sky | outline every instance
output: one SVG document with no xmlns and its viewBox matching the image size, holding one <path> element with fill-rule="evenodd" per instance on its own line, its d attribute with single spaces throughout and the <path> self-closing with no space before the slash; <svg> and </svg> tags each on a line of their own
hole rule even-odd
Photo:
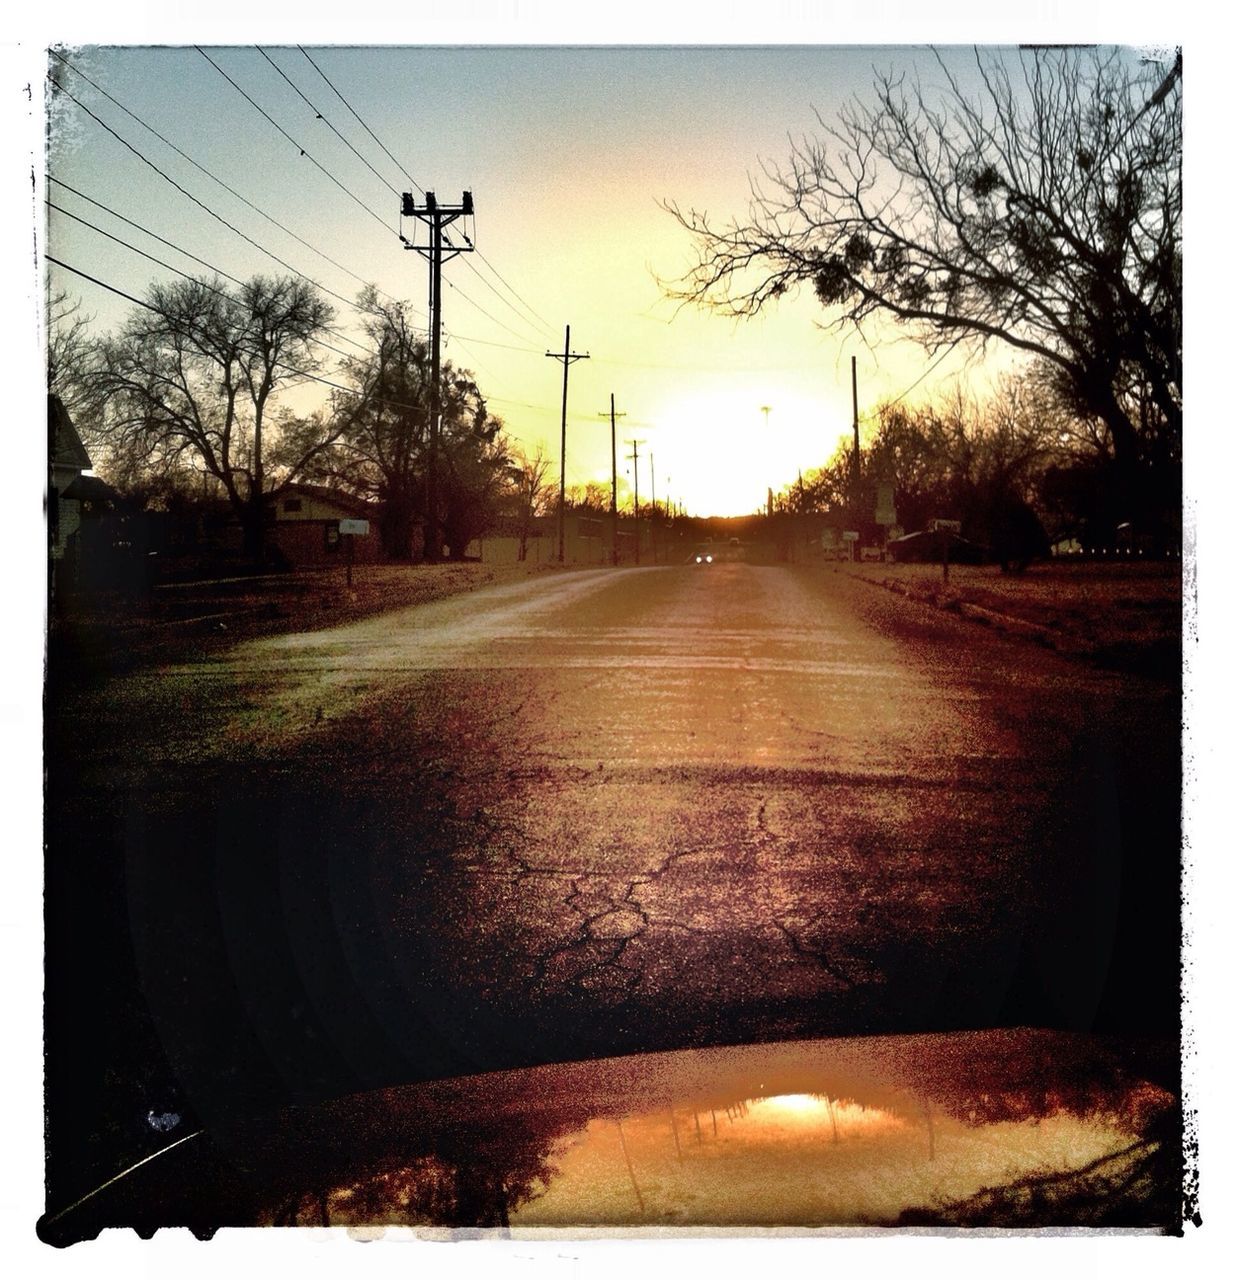
<svg viewBox="0 0 1236 1280">
<path fill-rule="evenodd" d="M 767 494 L 826 461 L 852 430 L 850 359 L 856 357 L 861 416 L 918 382 L 917 396 L 932 394 L 963 366 L 958 356 L 933 369 L 923 349 L 890 330 L 869 330 L 870 343 L 824 331 L 826 316 L 808 290 L 789 296 L 754 320 L 734 320 L 668 299 L 665 283 L 681 276 L 692 260 L 692 239 L 662 206 L 669 200 L 725 219 L 744 215 L 762 162 L 785 162 L 793 137 L 820 133 L 846 100 L 869 89 L 875 66 L 939 77 L 930 50 L 900 46 L 446 48 L 309 46 L 286 42 L 194 47 L 65 46 L 57 77 L 77 102 L 58 94 L 50 105 L 47 251 L 101 285 L 52 266 L 52 289 L 67 288 L 101 329 L 116 325 L 131 306 L 102 285 L 141 298 L 152 280 L 213 267 L 239 279 L 294 269 L 330 291 L 340 331 L 360 336 L 353 300 L 363 280 L 413 305 L 426 325 L 428 263 L 400 244 L 399 233 L 425 243 L 425 227 L 399 217 L 399 193 L 421 187 L 456 205 L 470 189 L 477 212 L 463 226 L 478 250 L 444 265 L 443 318 L 446 358 L 469 370 L 515 442 L 559 465 L 563 365 L 545 354 L 562 351 L 568 323 L 572 350 L 589 356 L 569 369 L 567 484 L 610 479 L 609 395 L 619 411 L 620 475 L 632 486 L 631 440 L 638 442 L 640 498 L 679 501 L 693 514 L 738 515 L 761 508 Z M 942 55 L 965 78 L 974 53 L 953 48 Z M 969 367 L 967 380 L 980 388 L 991 372 Z M 163 261 L 159 266 L 105 232 Z"/>
</svg>

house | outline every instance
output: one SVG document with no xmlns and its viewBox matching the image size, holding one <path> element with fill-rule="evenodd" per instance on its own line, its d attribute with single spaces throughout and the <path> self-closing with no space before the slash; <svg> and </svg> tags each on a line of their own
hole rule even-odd
<svg viewBox="0 0 1236 1280">
<path fill-rule="evenodd" d="M 117 491 L 90 471 L 92 462 L 63 402 L 56 395 L 48 395 L 49 469 L 47 499 L 50 587 L 51 598 L 59 603 L 74 592 L 87 593 L 119 589 L 130 590 L 141 583 L 144 565 L 139 562 L 140 530 L 134 530 L 132 516 Z"/>
<path fill-rule="evenodd" d="M 56 568 L 68 555 L 71 565 L 78 551 L 82 496 L 76 492 L 70 495 L 69 491 L 82 474 L 91 469 L 92 463 L 67 410 L 58 396 L 49 393 L 48 405 L 49 475 L 47 497 L 49 551 L 55 577 Z"/>
<path fill-rule="evenodd" d="M 279 490 L 268 499 L 267 549 L 280 555 L 293 567 L 318 567 L 344 563 L 344 538 L 340 532 L 340 520 L 365 520 L 369 522 L 369 534 L 353 536 L 352 556 L 356 563 L 373 563 L 383 559 L 376 505 L 329 487 L 305 483 L 294 483 Z"/>
</svg>

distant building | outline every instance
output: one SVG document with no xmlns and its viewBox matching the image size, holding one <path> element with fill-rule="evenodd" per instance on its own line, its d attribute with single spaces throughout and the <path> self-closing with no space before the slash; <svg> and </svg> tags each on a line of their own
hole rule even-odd
<svg viewBox="0 0 1236 1280">
<path fill-rule="evenodd" d="M 603 565 L 612 563 L 612 521 L 610 516 L 569 512 L 564 518 L 563 539 L 564 561 L 569 564 Z M 467 557 L 491 564 L 518 564 L 521 540 L 512 522 L 498 524 L 491 535 L 473 541 L 467 549 Z M 536 518 L 526 540 L 524 561 L 529 564 L 558 562 L 558 517 L 553 514 Z M 634 564 L 636 557 L 636 529 L 633 517 L 622 516 L 619 523 L 618 544 L 619 563 Z M 650 523 L 640 519 L 640 558 L 650 557 L 652 548 Z"/>
</svg>

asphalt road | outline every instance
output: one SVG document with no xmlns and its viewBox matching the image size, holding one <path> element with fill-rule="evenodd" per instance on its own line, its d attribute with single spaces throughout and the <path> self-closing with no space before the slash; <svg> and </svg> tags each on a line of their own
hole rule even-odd
<svg viewBox="0 0 1236 1280">
<path fill-rule="evenodd" d="M 137 671 L 88 689 L 52 678 L 48 707 L 48 1062 L 53 1183 L 70 1193 L 123 1149 L 139 1150 L 154 1116 L 210 1116 L 418 1079 L 604 1054 L 811 1036 L 1026 1024 L 1173 1039 L 1178 1019 L 1179 691 L 1096 670 L 824 569 L 721 563 L 710 566 L 586 571 L 498 587 L 324 631 L 251 641 L 199 664 Z"/>
</svg>

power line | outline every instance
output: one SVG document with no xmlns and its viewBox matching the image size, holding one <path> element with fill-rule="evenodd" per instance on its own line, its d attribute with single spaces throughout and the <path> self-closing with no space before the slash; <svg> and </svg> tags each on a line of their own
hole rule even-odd
<svg viewBox="0 0 1236 1280">
<path fill-rule="evenodd" d="M 289 228 L 275 217 L 240 193 L 157 130 L 55 49 L 48 49 L 51 54 L 120 110 L 228 193 L 302 245 L 362 285 L 371 283 L 336 260 Z M 342 296 L 317 285 L 337 298 Z M 68 93 L 53 80 L 53 85 L 62 91 Z M 388 293 L 387 298 L 396 301 Z"/>
<path fill-rule="evenodd" d="M 355 110 L 317 63 L 301 45 L 296 46 L 348 110 L 374 141 L 403 174 L 417 191 L 424 195 L 424 190 L 399 162 Z"/>
<path fill-rule="evenodd" d="M 493 273 L 515 298 L 519 300 L 528 310 L 532 316 L 539 320 L 546 331 L 550 331 L 551 327 L 548 321 L 535 310 L 519 292 L 510 285 L 484 253 L 478 249 L 477 256 Z"/>
<path fill-rule="evenodd" d="M 158 315 L 165 315 L 163 311 L 149 302 L 136 297 L 49 254 L 43 254 L 45 260 L 137 305 Z M 364 392 L 338 383 L 281 361 L 272 361 L 274 367 L 283 369 L 307 380 L 314 381 L 350 395 L 364 396 Z M 419 412 L 424 407 L 373 396 L 372 403 Z"/>
<path fill-rule="evenodd" d="M 205 267 L 209 270 L 243 287 L 244 282 L 221 268 L 162 236 L 145 226 L 121 214 L 110 206 L 87 195 L 49 172 L 46 172 L 47 179 L 115 218 Z M 58 206 L 52 205 L 60 212 L 107 236 L 145 256 L 151 256 L 123 241 L 75 214 Z M 370 355 L 377 354 L 373 350 L 339 329 L 328 327 L 327 331 L 356 347 L 360 351 Z M 306 277 L 299 276 L 318 289 L 324 288 Z M 177 269 L 152 258 L 152 260 L 176 272 Z M 350 306 L 356 306 L 339 295 L 333 295 Z"/>
<path fill-rule="evenodd" d="M 307 159 L 352 200 L 366 212 L 386 230 L 399 238 L 399 231 L 389 226 L 384 219 L 362 200 L 318 161 L 272 117 L 230 76 L 199 46 L 194 47 L 279 133 L 298 149 L 300 155 Z"/>
<path fill-rule="evenodd" d="M 484 254 L 477 253 L 504 286 L 508 292 L 527 312 L 522 311 L 496 289 L 468 259 L 464 263 L 504 304 L 512 309 L 524 321 L 544 328 L 546 333 L 552 332 L 549 325 L 501 275 Z M 303 47 L 297 46 L 309 62 L 366 132 L 414 187 L 423 194 L 424 189 L 381 141 L 360 115 Z M 260 47 L 259 51 L 315 113 L 366 166 L 395 194 L 400 194 L 384 176 L 360 153 Z M 470 249 L 476 248 L 465 234 L 464 237 Z M 451 243 L 448 235 L 445 241 L 449 247 Z"/>
<path fill-rule="evenodd" d="M 135 253 L 187 280 L 194 281 L 210 292 L 229 300 L 236 300 L 225 290 L 220 289 L 205 281 L 197 280 L 189 274 L 130 243 L 47 199 L 47 206 L 76 221 Z M 225 278 L 243 288 L 244 282 L 190 254 L 185 254 Z M 319 339 L 309 338 L 310 342 L 323 347 L 346 359 L 354 358 L 351 354 Z M 161 241 L 179 252 L 185 252 L 169 242 Z M 349 341 L 354 341 L 343 335 L 338 335 Z M 367 351 L 371 355 L 377 353 Z"/>
<path fill-rule="evenodd" d="M 524 341 L 528 340 L 525 335 L 520 334 L 486 310 L 477 303 L 470 296 L 448 279 L 446 281 L 447 285 L 458 293 L 462 299 L 466 301 L 488 319 L 509 334 Z"/>
<path fill-rule="evenodd" d="M 58 91 L 64 94 L 106 131 L 178 191 L 210 216 L 276 263 L 349 307 L 356 307 L 354 302 L 305 275 L 248 235 L 191 193 L 98 116 L 67 89 L 60 85 L 49 74 L 48 79 Z"/>
<path fill-rule="evenodd" d="M 256 49 L 315 114 L 316 118 L 321 120 L 375 176 L 396 195 L 401 195 L 400 191 L 384 177 L 374 167 L 340 132 L 325 115 L 303 92 L 260 46 L 254 45 Z"/>
<path fill-rule="evenodd" d="M 540 355 L 540 351 L 535 348 L 524 346 L 515 346 L 510 344 L 476 338 L 471 335 L 461 334 L 448 328 L 447 334 L 457 340 L 461 339 L 470 342 L 510 351 Z"/>
<path fill-rule="evenodd" d="M 880 402 L 880 408 L 890 408 L 901 401 L 912 391 L 950 355 L 955 348 L 951 344 L 941 354 L 918 378 L 893 399 Z M 868 421 L 875 417 L 874 413 L 869 413 L 861 416 L 863 421 Z"/>
<path fill-rule="evenodd" d="M 527 315 L 501 294 L 490 281 L 483 276 L 470 260 L 465 259 L 465 265 L 469 267 L 481 282 L 506 306 L 510 309 L 520 318 L 521 322 L 530 323 L 534 328 L 538 326 L 537 321 L 533 320 L 530 315 Z M 541 325 L 546 335 L 552 333 L 547 326 Z M 477 252 L 469 239 L 468 239 L 468 244 L 473 251 Z M 463 239 L 467 240 L 466 235 Z M 512 332 L 508 328 L 508 332 Z"/>
<path fill-rule="evenodd" d="M 211 263 L 195 255 L 102 204 L 82 194 L 68 184 L 61 182 L 49 173 L 47 179 L 60 186 L 138 230 L 198 263 L 214 273 L 239 285 L 244 284 L 241 280 Z M 64 215 L 137 252 L 142 251 L 57 204 L 47 197 L 47 205 Z M 155 261 L 173 271 L 179 270 L 150 257 Z M 147 257 L 151 255 L 142 253 Z"/>
</svg>

